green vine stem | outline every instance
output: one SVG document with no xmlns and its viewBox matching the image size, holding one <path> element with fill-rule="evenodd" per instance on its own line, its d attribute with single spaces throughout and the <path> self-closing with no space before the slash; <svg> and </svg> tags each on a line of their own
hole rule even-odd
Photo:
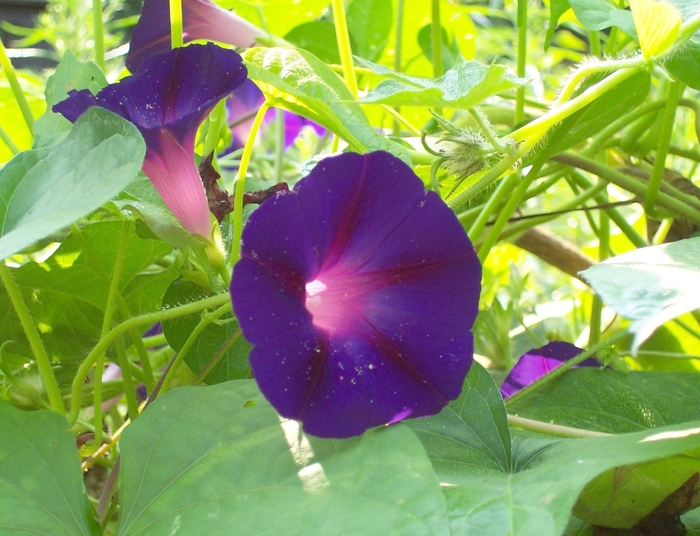
<svg viewBox="0 0 700 536">
<path fill-rule="evenodd" d="M 612 183 L 642 198 L 645 197 L 647 186 L 646 184 L 630 176 L 607 167 L 592 159 L 579 155 L 568 153 L 562 153 L 552 157 L 552 160 L 584 170 L 594 174 L 608 182 Z M 693 196 L 682 193 L 670 185 L 662 184 L 662 188 L 658 193 L 658 198 L 656 202 L 659 206 L 691 221 L 700 226 L 700 200 Z M 671 194 L 665 192 L 672 192 Z"/>
<path fill-rule="evenodd" d="M 92 0 L 93 29 L 95 61 L 102 71 L 106 73 L 106 71 L 104 37 L 103 10 L 102 0 Z"/>
<path fill-rule="evenodd" d="M 516 235 L 536 225 L 550 221 L 558 216 L 561 212 L 574 210 L 589 199 L 593 198 L 606 188 L 606 184 L 599 182 L 599 183 L 584 191 L 568 202 L 560 206 L 550 214 L 540 216 L 515 223 L 504 230 L 501 234 L 501 238 L 506 238 L 510 236 Z"/>
<path fill-rule="evenodd" d="M 88 375 L 98 356 L 102 353 L 117 339 L 133 329 L 146 326 L 151 326 L 156 323 L 192 314 L 215 307 L 219 307 L 230 301 L 230 296 L 226 293 L 214 296 L 195 302 L 157 312 L 134 317 L 121 323 L 106 334 L 92 350 L 80 366 L 73 381 L 71 393 L 71 404 L 68 419 L 71 426 L 75 424 L 79 416 L 82 388 Z"/>
<path fill-rule="evenodd" d="M 169 0 L 170 19 L 171 31 L 171 47 L 175 48 L 184 46 L 183 33 L 183 26 L 182 5 L 181 0 Z"/>
<path fill-rule="evenodd" d="M 239 328 L 232 333 L 211 359 L 192 381 L 192 385 L 197 385 L 201 384 L 226 354 L 226 353 L 240 337 L 242 333 Z"/>
<path fill-rule="evenodd" d="M 343 0 L 333 0 L 331 1 L 339 53 L 343 70 L 345 82 L 348 88 L 355 98 L 358 94 L 358 89 L 350 40 Z"/>
<path fill-rule="evenodd" d="M 34 118 L 23 91 L 22 90 L 11 62 L 6 52 L 2 39 L 0 39 L 0 67 L 5 73 L 13 93 L 13 95 L 18 105 L 30 134 L 33 136 L 33 130 Z"/>
<path fill-rule="evenodd" d="M 284 180 L 284 148 L 285 134 L 284 111 L 278 107 L 275 111 L 276 115 L 275 142 L 274 165 L 274 180 L 275 184 L 278 184 Z"/>
<path fill-rule="evenodd" d="M 578 365 L 598 352 L 608 347 L 629 334 L 629 329 L 624 329 L 593 346 L 587 350 L 567 361 L 534 382 L 528 385 L 521 390 L 505 400 L 506 408 L 512 406 L 516 401 L 521 400 L 551 382 L 560 377 L 575 365 Z"/>
<path fill-rule="evenodd" d="M 155 385 L 155 381 L 149 357 L 140 333 L 136 329 L 132 329 L 129 333 L 135 348 L 139 356 L 143 371 L 144 381 L 149 393 Z M 111 279 L 109 274 L 102 264 L 100 257 L 96 254 L 80 228 L 76 223 L 70 226 L 71 233 L 79 240 L 82 249 L 91 260 L 91 265 L 105 282 L 110 282 Z M 123 318 L 131 318 L 131 313 L 126 302 L 121 294 L 117 294 L 117 303 Z"/>
<path fill-rule="evenodd" d="M 56 378 L 52 369 L 50 361 L 33 320 L 19 289 L 16 284 L 9 269 L 4 261 L 0 261 L 0 277 L 17 314 L 35 357 L 40 375 L 47 392 L 51 408 L 55 412 L 62 414 L 66 412 Z"/>
<path fill-rule="evenodd" d="M 517 61 L 517 76 L 524 79 L 526 75 L 527 57 L 527 24 L 528 20 L 527 7 L 528 0 L 518 0 L 517 5 L 517 34 L 518 38 Z M 524 119 L 525 95 L 525 86 L 519 86 L 516 91 L 516 98 L 514 120 L 514 125 L 520 124 Z"/>
<path fill-rule="evenodd" d="M 206 134 L 202 151 L 202 156 L 205 157 L 214 152 L 218 143 L 220 137 L 220 133 L 226 117 L 225 99 L 218 103 L 209 115 L 208 129 Z"/>
<path fill-rule="evenodd" d="M 431 39 L 432 53 L 433 77 L 436 79 L 441 77 L 443 73 L 442 48 L 442 28 L 440 18 L 440 0 L 431 0 Z"/>
<path fill-rule="evenodd" d="M 123 225 L 109 289 L 101 331 L 101 338 L 105 337 L 111 327 L 117 302 L 125 258 L 130 227 L 127 220 Z M 102 424 L 102 377 L 104 370 L 104 351 L 97 356 L 95 361 L 93 387 L 93 402 L 95 429 L 94 439 L 91 446 L 88 450 L 88 455 L 93 453 L 102 443 L 103 429 Z M 130 375 L 128 369 L 122 371 L 123 375 Z"/>
<path fill-rule="evenodd" d="M 677 82 L 670 82 L 668 90 L 668 97 L 661 118 L 661 125 L 659 133 L 659 138 L 653 166 L 649 179 L 648 186 L 644 200 L 644 208 L 646 213 L 651 216 L 656 215 L 655 206 L 659 190 L 665 169 L 665 163 L 673 131 L 676 112 L 679 100 L 685 87 L 684 84 Z"/>
<path fill-rule="evenodd" d="M 233 218 L 233 236 L 231 256 L 231 264 L 235 264 L 240 256 L 241 241 L 243 224 L 243 198 L 245 191 L 245 187 L 247 171 L 252 153 L 253 146 L 264 117 L 270 106 L 269 102 L 266 100 L 260 108 L 257 113 L 245 144 L 239 165 L 238 178 L 235 187 Z"/>
<path fill-rule="evenodd" d="M 607 437 L 613 435 L 606 433 L 580 429 L 571 427 L 538 421 L 512 415 L 507 415 L 508 424 L 512 427 L 516 428 L 540 433 L 552 436 L 566 438 L 592 438 Z"/>
<path fill-rule="evenodd" d="M 12 153 L 13 155 L 17 155 L 20 151 L 19 149 L 4 129 L 0 125 L 0 139 L 2 140 Z"/>
<path fill-rule="evenodd" d="M 138 416 L 139 412 L 135 389 L 136 389 L 130 369 L 127 355 L 124 347 L 123 338 L 117 339 L 115 344 L 116 348 L 117 362 L 122 372 L 123 390 L 127 403 L 128 416 L 132 421 Z"/>
<path fill-rule="evenodd" d="M 613 208 L 603 209 L 608 216 L 634 245 L 638 248 L 649 246 L 649 244 L 636 230 L 619 211 Z M 573 170 L 570 175 L 573 181 L 583 188 L 588 189 L 592 187 L 592 184 L 585 175 L 577 170 Z M 606 190 L 602 190 L 595 198 L 596 202 L 601 205 L 605 204 L 607 198 L 604 194 Z"/>
<path fill-rule="evenodd" d="M 232 306 L 230 300 L 213 312 L 205 314 L 201 320 L 191 332 L 168 371 L 162 383 L 161 390 L 162 394 L 167 391 L 180 366 L 191 348 L 207 326 L 211 324 L 230 311 Z"/>
</svg>

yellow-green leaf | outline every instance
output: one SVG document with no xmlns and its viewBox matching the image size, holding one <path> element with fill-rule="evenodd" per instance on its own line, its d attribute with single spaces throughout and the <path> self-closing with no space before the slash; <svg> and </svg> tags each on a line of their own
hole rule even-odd
<svg viewBox="0 0 700 536">
<path fill-rule="evenodd" d="M 681 12 L 673 5 L 665 2 L 658 2 L 654 0 L 630 0 L 630 6 L 643 55 L 646 59 L 664 52 L 671 47 L 677 37 L 682 20 Z"/>
</svg>

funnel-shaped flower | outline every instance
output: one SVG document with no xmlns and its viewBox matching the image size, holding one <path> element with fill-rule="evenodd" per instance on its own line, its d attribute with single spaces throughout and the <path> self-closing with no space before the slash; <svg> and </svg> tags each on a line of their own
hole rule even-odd
<svg viewBox="0 0 700 536">
<path fill-rule="evenodd" d="M 231 287 L 233 307 L 245 337 L 254 345 L 250 358 L 255 377 L 264 395 L 283 417 L 304 421 L 304 431 L 318 436 L 341 438 L 356 435 L 371 427 L 436 413 L 458 396 L 473 359 L 473 338 L 471 330 L 478 308 L 481 268 L 475 251 L 454 213 L 432 192 L 428 192 L 410 168 L 390 154 L 382 151 L 363 155 L 350 153 L 325 159 L 291 191 L 276 194 L 252 214 L 244 230 L 241 260 L 235 265 Z"/>
<path fill-rule="evenodd" d="M 561 341 L 554 341 L 541 348 L 531 350 L 521 357 L 505 379 L 501 387 L 501 392 L 504 398 L 510 397 L 528 385 L 547 374 L 565 362 L 585 351 L 572 344 Z M 596 359 L 590 358 L 571 368 L 582 367 L 597 367 L 602 365 Z"/>
<path fill-rule="evenodd" d="M 74 121 L 91 106 L 103 107 L 134 123 L 145 139 L 147 150 L 142 169 L 173 213 L 189 232 L 211 238 L 212 226 L 206 194 L 194 160 L 194 146 L 196 133 L 200 124 L 217 103 L 245 81 L 247 72 L 240 56 L 234 51 L 207 44 L 175 49 L 151 58 L 134 74 L 104 88 L 95 97 L 87 90 L 69 92 L 69 98 L 54 106 L 53 110 Z"/>
<path fill-rule="evenodd" d="M 226 10 L 221 8 L 209 0 L 182 0 L 183 38 L 185 43 L 197 40 L 215 41 L 239 47 L 251 47 L 255 42 L 256 38 L 265 35 L 265 32 L 247 21 Z M 126 66 L 132 72 L 138 70 L 146 58 L 171 49 L 171 28 L 169 0 L 145 0 L 140 18 L 133 32 L 126 60 Z"/>
</svg>

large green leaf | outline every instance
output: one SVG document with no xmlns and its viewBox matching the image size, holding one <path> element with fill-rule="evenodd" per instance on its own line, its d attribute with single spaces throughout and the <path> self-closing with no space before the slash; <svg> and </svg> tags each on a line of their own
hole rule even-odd
<svg viewBox="0 0 700 536">
<path fill-rule="evenodd" d="M 562 15 L 567 12 L 570 8 L 569 0 L 550 0 L 550 10 L 549 23 L 545 39 L 545 50 L 548 48 L 556 30 L 558 22 Z"/>
<path fill-rule="evenodd" d="M 605 0 L 569 0 L 570 5 L 579 21 L 588 29 L 594 31 L 603 30 L 612 26 L 616 26 L 628 34 L 636 37 L 636 31 L 631 12 L 620 8 L 612 3 Z"/>
<path fill-rule="evenodd" d="M 509 472 L 511 460 L 511 443 L 503 400 L 490 375 L 482 366 L 475 362 L 470 370 L 461 395 L 439 414 L 429 419 L 416 419 L 406 421 L 422 441 L 438 475 L 458 475 L 468 472 Z"/>
<path fill-rule="evenodd" d="M 145 152 L 145 143 L 135 126 L 108 111 L 94 107 L 80 117 L 66 138 L 58 144 L 45 148 L 23 152 L 11 160 L 0 172 L 0 260 L 30 245 L 35 241 L 63 228 L 96 209 L 120 192 L 138 174 Z"/>
<path fill-rule="evenodd" d="M 387 43 L 388 38 L 393 26 L 393 12 L 391 0 L 353 0 L 347 9 L 346 15 L 348 28 L 352 41 L 354 54 L 372 61 L 379 57 Z"/>
<path fill-rule="evenodd" d="M 304 23 L 294 28 L 284 36 L 284 40 L 310 52 L 323 62 L 339 64 L 340 62 L 334 23 L 324 20 Z"/>
<path fill-rule="evenodd" d="M 504 426 L 505 416 L 498 388 L 478 367 L 470 371 L 466 392 L 438 415 L 409 422 L 425 446 L 447 497 L 452 535 L 559 536 L 564 532 L 580 493 L 592 481 L 616 467 L 626 467 L 662 459 L 666 469 L 675 470 L 679 465 L 671 457 L 700 448 L 700 421 L 631 434 L 592 439 L 566 440 L 529 432 L 513 431 L 512 450 L 508 455 L 509 432 Z M 614 498 L 634 501 L 635 493 L 628 489 L 624 497 Z M 600 495 L 590 494 L 591 499 L 598 499 L 606 490 L 602 485 L 597 488 Z M 644 470 L 635 466 L 627 471 L 631 474 L 644 474 Z M 672 485 L 671 477 L 661 483 Z M 676 472 L 674 478 L 682 478 L 683 474 Z"/>
<path fill-rule="evenodd" d="M 443 482 L 450 512 L 451 528 L 454 535 L 467 535 L 478 534 L 524 536 L 557 536 L 563 533 L 579 494 L 590 480 L 615 467 L 641 463 L 683 453 L 700 447 L 700 422 L 696 422 L 639 433 L 601 438 L 563 441 L 545 449 L 527 462 L 517 474 L 485 474 L 481 471 L 470 471 Z"/>
<path fill-rule="evenodd" d="M 700 419 L 700 375 L 696 373 L 645 371 L 635 371 L 625 374 L 609 369 L 582 368 L 570 371 L 561 378 L 544 386 L 531 395 L 508 407 L 511 413 L 541 421 L 609 433 L 624 433 L 656 428 Z"/>
<path fill-rule="evenodd" d="M 47 80 L 45 91 L 47 110 L 34 124 L 34 148 L 41 148 L 55 143 L 71 129 L 71 123 L 61 115 L 52 111 L 54 105 L 66 99 L 70 90 L 76 90 L 89 89 L 94 95 L 107 84 L 107 80 L 98 65 L 93 62 L 81 62 L 68 50 L 54 72 Z"/>
<path fill-rule="evenodd" d="M 43 331 L 42 338 L 48 351 L 63 361 L 79 361 L 98 339 L 122 232 L 126 233 L 127 239 L 119 292 L 131 316 L 159 310 L 164 292 L 177 274 L 176 266 L 165 269 L 151 265 L 171 252 L 171 247 L 157 240 L 143 239 L 134 233 L 133 222 L 110 221 L 83 226 L 79 237 L 71 233 L 51 257 L 41 263 L 31 262 L 13 270 L 13 275 L 24 295 L 32 316 Z M 13 340 L 26 346 L 24 335 L 13 311 L 8 309 L 5 321 L 0 323 L 0 340 Z M 0 289 L 0 316 L 5 303 L 9 306 L 4 289 Z M 119 305 L 116 315 L 124 319 L 124 310 Z M 24 355 L 33 355 L 27 350 Z"/>
<path fill-rule="evenodd" d="M 322 15 L 329 5 L 329 0 L 307 0 L 291 2 L 287 0 L 220 0 L 216 3 L 227 9 L 232 9 L 240 16 L 245 19 L 277 36 L 283 36 L 295 27 L 303 23 L 313 21 Z"/>
<path fill-rule="evenodd" d="M 389 151 L 406 162 L 410 162 L 410 158 L 403 147 L 389 140 L 375 129 L 369 122 L 365 113 L 338 76 L 324 63 L 307 51 L 280 47 L 276 48 L 251 48 L 243 54 L 248 70 L 250 78 L 256 81 L 272 104 L 284 108 L 308 118 L 330 129 L 348 142 L 352 149 L 363 152 L 378 150 Z"/>
<path fill-rule="evenodd" d="M 630 328 L 634 335 L 632 347 L 633 354 L 638 349 L 639 345 L 651 335 L 655 329 L 667 321 L 700 307 L 700 238 L 692 238 L 668 244 L 643 248 L 617 256 L 581 272 L 585 280 L 589 282 L 605 303 L 614 309 L 620 315 L 633 321 Z"/>
<path fill-rule="evenodd" d="M 591 103 L 567 118 L 554 128 L 548 139 L 546 154 L 550 156 L 568 149 L 582 142 L 601 131 L 607 125 L 644 102 L 648 95 L 651 83 L 651 76 L 646 72 L 640 72 L 629 78 L 626 82 L 615 87 L 596 99 Z"/>
<path fill-rule="evenodd" d="M 476 106 L 489 97 L 517 87 L 525 82 L 509 73 L 505 66 L 497 64 L 486 65 L 459 57 L 457 63 L 439 79 L 421 78 L 394 72 L 383 66 L 358 58 L 358 64 L 371 69 L 378 74 L 385 75 L 388 79 L 381 82 L 360 101 L 367 103 L 382 103 L 392 105 L 468 108 Z"/>
<path fill-rule="evenodd" d="M 249 378 L 251 373 L 248 358 L 251 346 L 242 336 L 237 322 L 230 312 L 218 320 L 206 326 L 186 355 L 184 360 L 193 373 L 198 374 L 216 357 L 219 361 L 206 376 L 205 383 L 210 385 L 236 379 Z M 171 347 L 178 352 L 182 349 L 190 335 L 202 319 L 202 313 L 180 317 L 163 323 L 164 334 Z M 205 290 L 187 281 L 173 281 L 163 298 L 163 308 L 194 302 L 209 296 Z"/>
<path fill-rule="evenodd" d="M 240 380 L 208 387 L 182 387 L 159 397 L 124 433 L 121 438 L 122 458 L 120 478 L 121 514 L 118 536 L 186 534 L 190 536 L 249 535 L 422 534 L 428 535 L 445 534 L 446 517 L 445 500 L 423 448 L 409 428 L 399 425 L 367 432 L 363 436 L 346 440 L 322 440 L 301 433 L 298 423 L 281 419 L 265 400 L 252 380 Z"/>
<path fill-rule="evenodd" d="M 0 503 L 0 533 L 4 536 L 23 536 L 30 534 L 53 536 L 87 536 L 97 533 L 85 492 L 74 436 L 70 431 L 66 420 L 57 414 L 46 410 L 27 412 L 16 409 L 4 401 L 0 401 Z"/>
</svg>

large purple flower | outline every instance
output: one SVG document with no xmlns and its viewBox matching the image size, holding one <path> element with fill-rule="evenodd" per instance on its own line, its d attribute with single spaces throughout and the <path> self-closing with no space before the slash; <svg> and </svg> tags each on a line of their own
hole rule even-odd
<svg viewBox="0 0 700 536">
<path fill-rule="evenodd" d="M 209 0 L 182 0 L 183 32 L 184 43 L 198 40 L 215 41 L 239 47 L 251 47 L 255 42 L 256 38 L 265 35 L 264 31 L 245 20 L 228 11 L 221 8 Z M 133 32 L 126 60 L 126 67 L 134 73 L 148 57 L 169 50 L 171 46 L 171 29 L 169 0 L 145 0 L 140 18 Z"/>
<path fill-rule="evenodd" d="M 127 119 L 136 125 L 145 139 L 147 147 L 146 155 L 142 168 L 170 209 L 188 231 L 211 239 L 212 225 L 206 194 L 194 160 L 194 146 L 197 129 L 216 103 L 230 93 L 247 79 L 247 71 L 238 53 L 210 44 L 175 49 L 151 58 L 134 74 L 104 88 L 95 97 L 87 90 L 69 92 L 69 98 L 54 106 L 53 110 L 74 121 L 91 106 L 103 107 Z"/>
<path fill-rule="evenodd" d="M 481 268 L 475 251 L 454 213 L 432 192 L 428 192 L 410 168 L 390 154 L 382 151 L 363 155 L 350 153 L 325 159 L 291 191 L 276 194 L 252 214 L 244 230 L 241 260 L 235 265 L 231 287 L 233 306 L 245 337 L 254 345 L 250 358 L 255 377 L 264 395 L 283 417 L 303 421 L 305 431 L 316 436 L 342 438 L 357 435 L 371 427 L 436 413 L 458 396 L 473 359 L 473 338 L 471 330 L 478 308 Z"/>
<path fill-rule="evenodd" d="M 528 385 L 547 374 L 565 362 L 585 351 L 572 344 L 561 341 L 554 341 L 540 348 L 531 350 L 521 357 L 505 379 L 501 387 L 501 392 L 504 398 L 510 397 Z M 583 366 L 588 367 L 597 367 L 602 366 L 595 358 L 590 358 L 571 368 Z"/>
</svg>

